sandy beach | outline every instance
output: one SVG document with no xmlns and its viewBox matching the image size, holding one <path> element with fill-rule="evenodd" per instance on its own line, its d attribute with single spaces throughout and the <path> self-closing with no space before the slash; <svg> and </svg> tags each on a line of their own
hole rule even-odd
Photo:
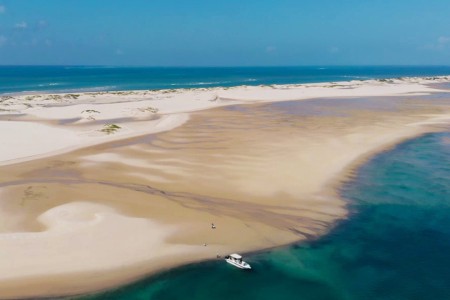
<svg viewBox="0 0 450 300">
<path fill-rule="evenodd" d="M 351 176 L 354 168 L 371 156 L 404 140 L 429 132 L 448 129 L 450 118 L 450 96 L 435 97 L 449 92 L 438 85 L 450 82 L 450 77 L 435 77 L 293 85 L 251 86 L 223 88 L 24 95 L 0 96 L 0 198 L 0 298 L 7 299 L 88 293 L 124 284 L 150 274 L 187 263 L 210 259 L 233 252 L 247 252 L 265 249 L 320 236 L 328 232 L 337 221 L 347 217 L 346 200 L 339 197 L 338 186 Z"/>
</svg>

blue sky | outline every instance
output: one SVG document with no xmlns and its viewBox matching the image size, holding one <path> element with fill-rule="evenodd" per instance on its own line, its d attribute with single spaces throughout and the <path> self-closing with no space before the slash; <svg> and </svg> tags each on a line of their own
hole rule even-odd
<svg viewBox="0 0 450 300">
<path fill-rule="evenodd" d="M 0 64 L 113 65 L 182 66 L 261 66 L 284 65 L 425 65 L 431 64 L 450 65 L 450 0 L 230 0 L 224 1 L 202 0 L 0 0 Z"/>
</svg>

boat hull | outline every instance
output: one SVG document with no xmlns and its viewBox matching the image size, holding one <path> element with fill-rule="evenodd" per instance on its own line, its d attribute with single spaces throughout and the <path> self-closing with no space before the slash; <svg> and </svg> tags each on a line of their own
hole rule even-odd
<svg viewBox="0 0 450 300">
<path fill-rule="evenodd" d="M 229 259 L 226 259 L 226 262 L 238 268 L 246 270 L 250 270 L 251 268 L 252 267 L 248 264 L 247 263 L 241 264 Z"/>
</svg>

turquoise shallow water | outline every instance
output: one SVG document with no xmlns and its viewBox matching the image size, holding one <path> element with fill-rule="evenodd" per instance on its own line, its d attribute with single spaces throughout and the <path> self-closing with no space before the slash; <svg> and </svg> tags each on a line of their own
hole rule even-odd
<svg viewBox="0 0 450 300">
<path fill-rule="evenodd" d="M 342 188 L 342 195 L 351 202 L 352 216 L 346 221 L 340 223 L 330 234 L 315 241 L 291 246 L 246 257 L 255 270 L 248 272 L 239 271 L 222 261 L 207 262 L 178 268 L 111 292 L 80 298 L 85 299 L 278 299 L 329 300 L 384 299 L 418 299 L 450 299 L 450 132 L 429 134 L 402 144 L 392 150 L 377 156 L 358 171 L 354 179 Z"/>
</svg>

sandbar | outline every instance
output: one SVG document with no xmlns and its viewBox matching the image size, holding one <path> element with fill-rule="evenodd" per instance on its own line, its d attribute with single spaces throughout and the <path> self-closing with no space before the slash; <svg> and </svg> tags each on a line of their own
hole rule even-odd
<svg viewBox="0 0 450 300">
<path fill-rule="evenodd" d="M 83 294 L 110 288 L 183 264 L 211 259 L 234 252 L 251 252 L 318 237 L 329 232 L 338 221 L 348 217 L 347 201 L 339 197 L 339 187 L 365 159 L 402 141 L 428 132 L 448 130 L 450 118 L 450 96 L 436 84 L 450 81 L 450 77 L 436 77 L 312 84 L 178 90 L 106 92 L 95 93 L 0 96 L 0 136 L 4 142 L 0 150 L 0 257 L 7 258 L 0 260 L 0 299 Z"/>
</svg>

